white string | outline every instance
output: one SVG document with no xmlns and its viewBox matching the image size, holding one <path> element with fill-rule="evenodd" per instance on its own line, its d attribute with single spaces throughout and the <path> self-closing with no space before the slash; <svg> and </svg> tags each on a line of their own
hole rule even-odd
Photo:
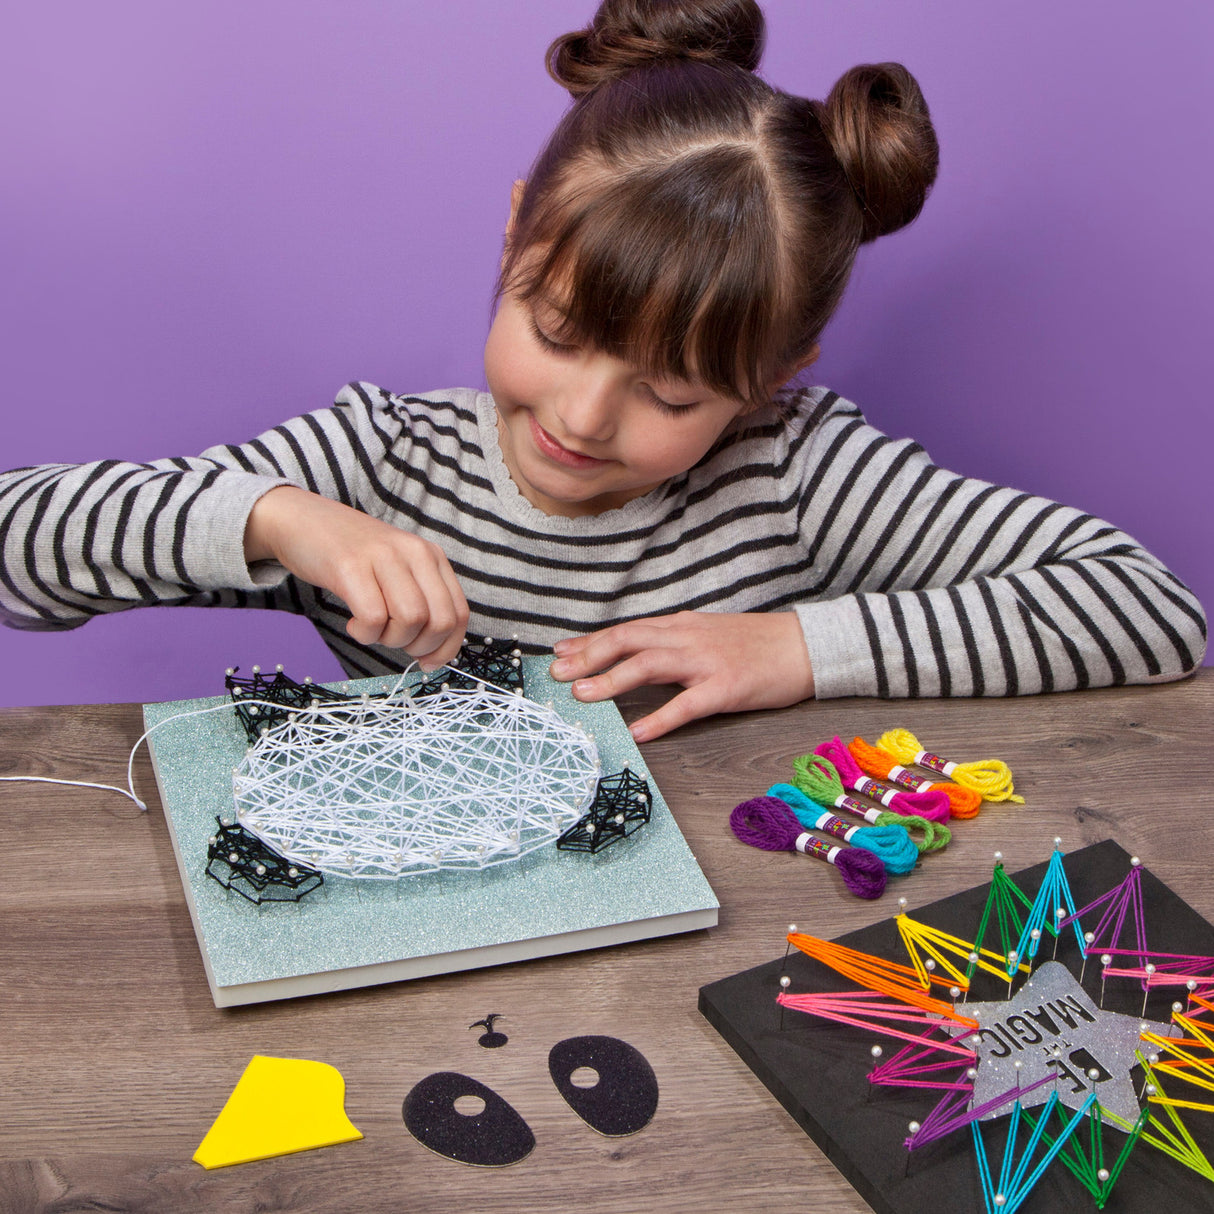
<svg viewBox="0 0 1214 1214">
<path fill-rule="evenodd" d="M 112 786 L 98 783 L 36 776 L 0 776 L 0 781 L 11 782 L 40 782 L 100 789 L 107 791 L 114 791 L 133 800 L 142 811 L 147 811 L 147 805 L 131 792 L 116 786 Z"/>
<path fill-rule="evenodd" d="M 252 746 L 232 775 L 238 822 L 286 859 L 339 877 L 386 878 L 442 868 L 481 868 L 517 858 L 549 842 L 580 817 L 592 799 L 600 771 L 596 748 L 586 734 L 550 709 L 478 679 L 477 689 L 439 692 L 418 699 L 321 702 L 296 712 Z"/>
<path fill-rule="evenodd" d="M 158 722 L 142 734 L 133 746 L 128 759 L 127 770 L 127 788 L 85 781 L 26 775 L 0 777 L 2 781 L 23 782 L 42 782 L 90 788 L 116 792 L 132 800 L 141 811 L 147 812 L 149 806 L 135 793 L 133 781 L 133 766 L 136 753 L 145 740 L 156 730 L 174 721 L 224 710 L 234 710 L 231 700 L 221 704 L 171 715 Z M 283 705 L 274 701 L 250 700 L 243 702 L 281 709 Z"/>
<path fill-rule="evenodd" d="M 515 859 L 550 842 L 581 816 L 591 801 L 602 769 L 592 739 L 552 710 L 463 671 L 452 671 L 481 685 L 473 690 L 442 690 L 426 697 L 394 699 L 411 668 L 407 668 L 386 695 L 352 701 L 314 701 L 308 708 L 287 708 L 288 721 L 264 733 L 232 774 L 237 821 L 287 859 L 337 876 L 386 878 L 442 868 L 481 868 Z M 131 749 L 127 767 L 127 787 L 35 776 L 4 776 L 0 780 L 55 783 L 118 792 L 146 812 L 147 806 L 134 791 L 133 766 L 137 750 L 154 731 L 181 719 L 234 710 L 231 701 L 167 716 L 144 732 Z M 242 697 L 243 707 L 283 710 L 281 702 Z"/>
<path fill-rule="evenodd" d="M 97 789 L 116 792 L 130 799 L 143 812 L 147 812 L 149 806 L 135 793 L 133 781 L 133 763 L 138 749 L 152 732 L 174 721 L 233 708 L 233 704 L 230 700 L 214 706 L 178 713 L 163 719 L 144 732 L 132 747 L 127 763 L 127 788 L 92 782 L 27 775 L 0 777 L 2 782 L 40 782 Z M 385 695 L 389 699 L 400 690 L 406 677 L 418 665 L 414 662 L 402 670 L 397 681 Z M 281 702 L 256 699 L 245 699 L 242 704 L 281 709 L 285 707 Z M 479 677 L 447 666 L 448 670 L 485 683 Z"/>
</svg>

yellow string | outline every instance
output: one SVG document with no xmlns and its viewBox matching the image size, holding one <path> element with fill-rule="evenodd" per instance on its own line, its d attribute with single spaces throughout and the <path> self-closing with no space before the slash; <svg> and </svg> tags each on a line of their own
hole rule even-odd
<svg viewBox="0 0 1214 1214">
<path fill-rule="evenodd" d="M 1150 1128 L 1158 1131 L 1158 1136 L 1145 1131 L 1141 1136 L 1141 1140 L 1155 1147 L 1178 1162 L 1214 1182 L 1214 1167 L 1198 1146 L 1171 1105 L 1180 1103 L 1169 1100 L 1164 1093 L 1155 1070 L 1140 1051 L 1136 1050 L 1135 1055 L 1145 1072 L 1148 1082 L 1155 1085 L 1157 1095 L 1148 1098 L 1150 1104 L 1160 1104 L 1175 1128 L 1170 1129 L 1152 1114 L 1148 1123 Z"/>
<path fill-rule="evenodd" d="M 979 958 L 977 967 L 1005 981 L 1008 977 L 1006 957 L 987 948 L 975 949 L 975 944 L 914 920 L 904 912 L 895 918 L 903 943 L 926 990 L 928 983 L 928 972 L 919 955 L 920 950 L 928 954 L 954 978 L 954 984 L 968 991 L 969 982 L 964 973 L 953 965 L 945 954 L 950 953 L 967 961 L 977 951 Z M 1028 963 L 1021 962 L 1017 968 L 1019 972 L 1031 973 Z"/>
<path fill-rule="evenodd" d="M 957 783 L 978 792 L 986 800 L 994 802 L 1009 801 L 1023 805 L 1024 798 L 1015 794 L 1011 772 L 1006 763 L 996 759 L 987 759 L 974 762 L 957 764 L 949 777 Z M 927 750 L 909 730 L 896 728 L 881 735 L 876 744 L 878 748 L 890 754 L 902 765 L 913 764 L 917 755 Z"/>
<path fill-rule="evenodd" d="M 1193 1037 L 1177 1039 L 1150 1032 L 1142 1034 L 1142 1039 L 1154 1045 L 1159 1053 L 1170 1055 L 1179 1061 L 1157 1063 L 1155 1070 L 1164 1071 L 1189 1084 L 1214 1091 L 1214 1038 L 1206 1030 L 1208 1026 L 1193 1018 L 1176 1012 L 1171 1019 L 1184 1031 L 1193 1034 Z M 1155 1103 L 1168 1104 L 1214 1112 L 1214 1105 L 1183 1102 L 1165 1098 L 1154 1098 Z M 1186 1047 L 1198 1047 L 1201 1052 L 1194 1052 Z"/>
</svg>

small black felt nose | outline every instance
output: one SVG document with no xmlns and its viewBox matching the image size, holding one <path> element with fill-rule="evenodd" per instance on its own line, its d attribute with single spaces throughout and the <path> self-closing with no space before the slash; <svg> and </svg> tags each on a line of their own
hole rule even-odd
<svg viewBox="0 0 1214 1214">
<path fill-rule="evenodd" d="M 652 1067 L 636 1048 L 619 1039 L 607 1036 L 588 1035 L 563 1040 L 552 1047 L 549 1056 L 549 1070 L 556 1088 L 573 1110 L 592 1128 L 607 1136 L 622 1136 L 638 1132 L 652 1119 L 658 1103 L 658 1082 Z M 590 1067 L 600 1076 L 596 1085 L 586 1088 L 572 1083 L 572 1074 L 581 1067 Z"/>
</svg>

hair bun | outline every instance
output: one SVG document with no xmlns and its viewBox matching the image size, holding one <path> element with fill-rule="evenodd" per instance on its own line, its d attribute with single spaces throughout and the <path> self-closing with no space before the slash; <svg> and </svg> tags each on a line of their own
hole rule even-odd
<svg viewBox="0 0 1214 1214">
<path fill-rule="evenodd" d="M 854 66 L 837 82 L 819 113 L 825 132 L 862 209 L 864 224 L 862 240 L 867 242 L 905 226 L 918 215 L 938 172 L 938 146 L 925 100 L 915 78 L 899 63 Z"/>
<path fill-rule="evenodd" d="M 555 39 L 545 56 L 549 74 L 577 99 L 607 80 L 617 78 L 639 67 L 663 59 L 688 59 L 731 63 L 751 72 L 760 64 L 765 22 L 755 0 L 603 0 L 589 27 Z"/>
</svg>

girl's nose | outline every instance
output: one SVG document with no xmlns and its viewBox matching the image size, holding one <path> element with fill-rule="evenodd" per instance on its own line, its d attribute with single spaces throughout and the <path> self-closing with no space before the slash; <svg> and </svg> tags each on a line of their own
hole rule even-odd
<svg viewBox="0 0 1214 1214">
<path fill-rule="evenodd" d="M 620 404 L 620 388 L 607 376 L 578 376 L 570 383 L 563 403 L 558 409 L 558 415 L 568 437 L 587 442 L 602 442 L 610 438 L 614 432 Z"/>
</svg>

